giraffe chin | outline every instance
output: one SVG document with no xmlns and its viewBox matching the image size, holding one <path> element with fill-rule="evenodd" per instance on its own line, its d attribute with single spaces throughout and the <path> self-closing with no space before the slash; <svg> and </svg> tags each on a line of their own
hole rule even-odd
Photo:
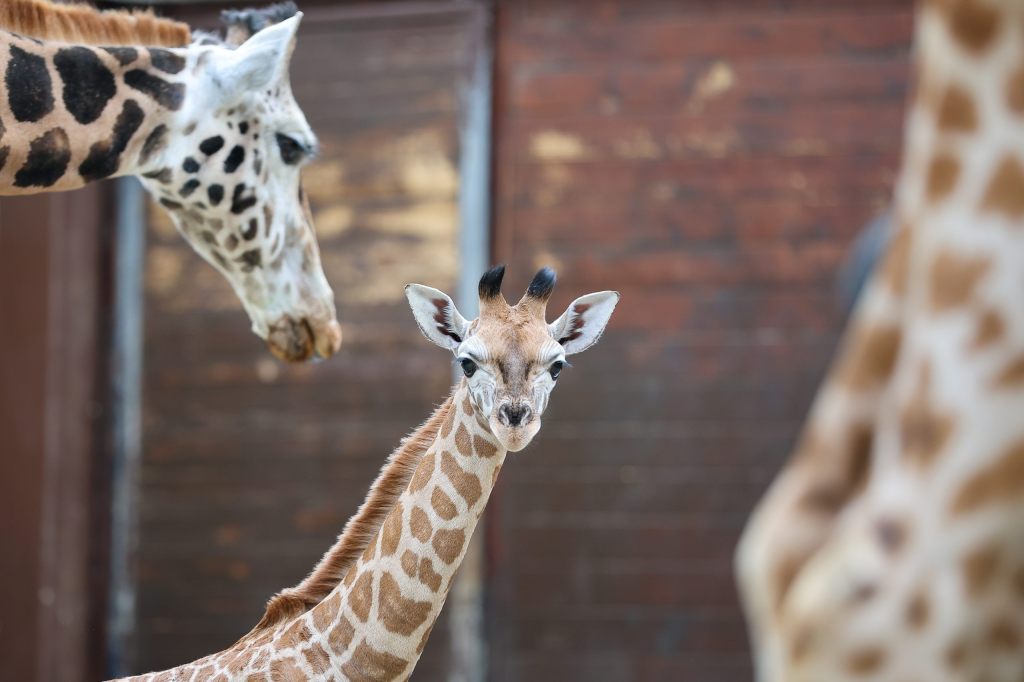
<svg viewBox="0 0 1024 682">
<path fill-rule="evenodd" d="M 525 424 L 513 427 L 503 424 L 496 417 L 490 420 L 490 429 L 504 449 L 510 452 L 517 452 L 522 450 L 528 445 L 539 430 L 541 425 L 541 421 L 538 417 Z"/>
<path fill-rule="evenodd" d="M 339 350 L 342 338 L 341 327 L 335 319 L 323 324 L 315 324 L 304 318 L 299 320 L 286 317 L 271 326 L 266 341 L 269 349 L 274 356 L 285 362 L 298 363 L 317 358 L 324 359 L 328 358 Z"/>
</svg>

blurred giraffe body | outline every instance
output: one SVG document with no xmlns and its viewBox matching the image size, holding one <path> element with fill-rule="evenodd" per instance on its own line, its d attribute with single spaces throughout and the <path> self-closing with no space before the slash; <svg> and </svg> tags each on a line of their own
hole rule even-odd
<svg viewBox="0 0 1024 682">
<path fill-rule="evenodd" d="M 179 668 L 133 678 L 136 682 L 222 680 L 254 682 L 320 680 L 381 681 L 406 679 L 412 674 L 508 452 L 522 450 L 538 432 L 544 410 L 567 355 L 583 351 L 598 341 L 619 298 L 617 292 L 597 292 L 576 299 L 554 323 L 545 322 L 545 307 L 554 285 L 554 273 L 546 268 L 538 272 L 522 300 L 510 307 L 500 293 L 503 266 L 487 272 L 480 281 L 480 317 L 466 321 L 446 294 L 420 284 L 405 289 L 419 327 L 430 341 L 453 352 L 466 375 L 449 397 L 388 459 L 362 505 L 330 550 L 302 583 L 273 597 L 260 624 L 232 647 Z"/>
<path fill-rule="evenodd" d="M 896 232 L 855 313 L 839 356 L 818 396 L 796 452 L 756 510 L 740 542 L 736 562 L 760 682 L 1022 680 L 1024 672 L 1024 340 L 1024 3 L 1010 0 L 949 0 L 922 3 L 915 28 L 921 81 L 910 110 L 904 161 L 896 196 Z"/>
<path fill-rule="evenodd" d="M 288 77 L 288 67 L 301 15 L 266 28 L 235 49 L 201 40 L 190 44 L 188 27 L 144 13 L 102 12 L 83 6 L 54 4 L 46 0 L 5 0 L 0 13 L 0 196 L 72 190 L 108 177 L 136 175 L 194 249 L 229 281 L 248 313 L 254 330 L 280 358 L 298 360 L 334 354 L 341 342 L 332 292 L 323 273 L 308 205 L 300 186 L 300 166 L 315 150 L 317 141 L 292 95 Z"/>
</svg>

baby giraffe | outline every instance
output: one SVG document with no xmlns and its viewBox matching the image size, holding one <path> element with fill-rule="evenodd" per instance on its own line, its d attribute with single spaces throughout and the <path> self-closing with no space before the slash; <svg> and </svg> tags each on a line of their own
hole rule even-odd
<svg viewBox="0 0 1024 682">
<path fill-rule="evenodd" d="M 556 321 L 547 324 L 544 312 L 555 282 L 554 272 L 546 267 L 537 273 L 522 300 L 510 307 L 500 293 L 504 265 L 484 273 L 479 285 L 480 316 L 466 321 L 446 293 L 414 283 L 405 289 L 417 323 L 427 339 L 453 352 L 464 375 L 445 402 L 391 454 L 359 510 L 348 522 L 338 540 L 304 581 L 272 598 L 259 625 L 230 648 L 181 667 L 132 679 L 160 682 L 319 680 L 381 681 L 409 679 L 443 605 L 476 524 L 482 514 L 508 451 L 522 451 L 538 432 L 549 397 L 569 356 L 593 346 L 603 331 L 620 296 L 614 291 L 597 292 L 576 299 Z"/>
</svg>

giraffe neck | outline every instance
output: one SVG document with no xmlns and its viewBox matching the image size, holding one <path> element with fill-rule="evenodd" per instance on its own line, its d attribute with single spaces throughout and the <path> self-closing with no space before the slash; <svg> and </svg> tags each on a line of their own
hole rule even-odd
<svg viewBox="0 0 1024 682">
<path fill-rule="evenodd" d="M 506 455 L 475 408 L 464 383 L 457 388 L 433 444 L 426 451 L 408 485 L 359 560 L 350 567 L 340 584 L 319 605 L 279 632 L 273 664 L 280 669 L 292 665 L 307 673 L 334 668 L 350 679 L 405 679 L 411 674 L 439 614 Z"/>
<path fill-rule="evenodd" d="M 0 195 L 13 195 L 76 189 L 94 180 L 125 175 L 144 175 L 154 169 L 157 159 L 184 108 L 189 74 L 193 72 L 198 53 L 189 48 L 103 47 L 46 42 L 0 30 L 0 178 Z"/>
</svg>

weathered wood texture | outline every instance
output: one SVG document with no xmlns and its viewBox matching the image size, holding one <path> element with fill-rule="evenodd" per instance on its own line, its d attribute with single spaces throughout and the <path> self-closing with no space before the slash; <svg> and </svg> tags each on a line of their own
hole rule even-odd
<svg viewBox="0 0 1024 682">
<path fill-rule="evenodd" d="M 0 577 L 0 659 L 3 663 L 2 679 L 76 682 L 99 678 L 102 670 L 105 575 L 107 564 L 107 463 L 100 447 L 103 391 L 102 368 L 107 310 L 107 264 L 111 249 L 104 226 L 108 186 L 94 186 L 74 193 L 11 198 L 0 200 Z"/>
<path fill-rule="evenodd" d="M 295 584 L 311 569 L 357 507 L 386 455 L 446 397 L 452 375 L 451 358 L 421 337 L 404 299 L 403 284 L 416 281 L 453 291 L 457 275 L 459 86 L 467 77 L 473 45 L 471 13 L 443 2 L 336 8 L 308 2 L 291 71 L 296 96 L 321 140 L 322 156 L 304 172 L 328 278 L 336 293 L 345 342 L 338 356 L 318 365 L 287 367 L 275 361 L 253 334 L 229 286 L 185 246 L 161 212 L 153 209 L 146 267 L 146 342 L 143 451 L 139 497 L 137 627 L 129 668 L 138 671 L 182 663 L 230 644 L 259 619 L 265 601 L 278 589 Z M 416 678 L 440 680 L 448 647 L 446 626 L 436 627 Z"/>
<path fill-rule="evenodd" d="M 834 276 L 846 246 L 861 226 L 887 205 L 899 159 L 902 112 L 909 79 L 910 2 L 609 0 L 605 2 L 510 0 L 497 3 L 495 259 L 511 263 L 511 291 L 539 265 L 552 264 L 561 277 L 550 311 L 558 315 L 574 294 L 615 287 L 624 295 L 605 338 L 564 373 L 537 443 L 506 464 L 490 514 L 489 651 L 492 680 L 657 680 L 744 681 L 752 679 L 745 632 L 731 577 L 730 556 L 747 514 L 788 451 L 836 342 L 839 325 Z"/>
</svg>

